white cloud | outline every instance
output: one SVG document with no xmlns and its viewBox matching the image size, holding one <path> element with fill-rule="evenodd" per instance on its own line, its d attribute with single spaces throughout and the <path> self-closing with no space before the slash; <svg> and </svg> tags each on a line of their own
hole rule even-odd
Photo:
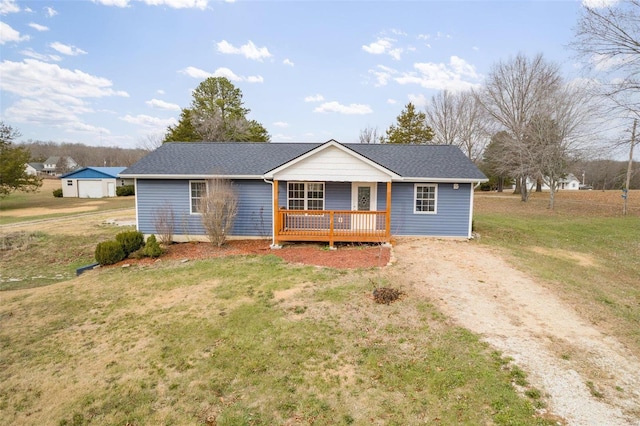
<svg viewBox="0 0 640 426">
<path fill-rule="evenodd" d="M 394 60 L 400 60 L 403 52 L 403 48 L 394 48 L 395 39 L 387 38 L 378 38 L 378 40 L 367 45 L 363 45 L 362 48 L 365 52 L 372 54 L 387 54 L 391 56 Z"/>
<path fill-rule="evenodd" d="M 413 94 L 409 94 L 408 97 L 409 101 L 415 105 L 417 107 L 422 108 L 426 106 L 427 104 L 427 99 L 424 94 L 415 95 Z"/>
<path fill-rule="evenodd" d="M 119 7 L 123 8 L 128 6 L 129 4 L 129 0 L 92 0 L 96 3 L 98 3 L 107 6 L 112 6 Z"/>
<path fill-rule="evenodd" d="M 173 117 L 166 119 L 162 119 L 157 117 L 153 117 L 148 115 L 141 114 L 134 116 L 128 114 L 122 117 L 118 117 L 122 120 L 131 124 L 137 125 L 145 128 L 149 130 L 162 130 L 166 129 L 169 125 L 173 125 L 177 124 L 177 120 Z"/>
<path fill-rule="evenodd" d="M 231 70 L 230 69 L 225 67 L 221 67 L 221 68 L 216 69 L 213 74 L 214 77 L 225 77 L 231 81 L 241 81 L 242 79 L 243 78 L 237 75 Z"/>
<path fill-rule="evenodd" d="M 157 6 L 167 6 L 176 9 L 185 9 L 190 8 L 199 9 L 203 10 L 207 8 L 209 0 L 139 0 L 148 5 Z"/>
<path fill-rule="evenodd" d="M 35 23 L 34 24 L 33 22 L 28 24 L 30 27 L 36 30 L 41 32 L 50 30 L 49 29 L 49 27 Z"/>
<path fill-rule="evenodd" d="M 261 61 L 265 58 L 271 57 L 272 55 L 266 47 L 262 47 L 258 48 L 252 41 L 248 41 L 248 43 L 239 47 L 235 47 L 225 40 L 217 43 L 217 47 L 219 52 L 226 54 L 239 54 L 244 56 L 249 59 Z"/>
<path fill-rule="evenodd" d="M 323 104 L 315 108 L 313 112 L 326 113 L 332 112 L 339 113 L 349 115 L 359 115 L 368 114 L 373 112 L 369 105 L 359 104 L 355 104 L 343 105 L 335 101 L 324 103 Z"/>
<path fill-rule="evenodd" d="M 26 59 L 22 62 L 3 61 L 0 65 L 0 74 L 4 76 L 0 81 L 0 89 L 25 97 L 36 97 L 47 96 L 59 99 L 63 97 L 80 98 L 96 98 L 113 96 L 128 97 L 126 92 L 112 89 L 112 82 L 108 79 L 91 75 L 78 70 L 65 69 L 56 64 L 52 64 L 31 59 Z"/>
<path fill-rule="evenodd" d="M 161 95 L 164 95 L 166 92 L 164 90 L 160 89 L 159 88 L 156 92 Z"/>
<path fill-rule="evenodd" d="M 385 101 L 389 104 L 393 105 L 397 104 L 397 100 L 390 98 Z"/>
<path fill-rule="evenodd" d="M 246 77 L 240 76 L 236 74 L 231 70 L 229 68 L 223 67 L 217 69 L 212 73 L 210 73 L 201 69 L 190 66 L 180 71 L 179 72 L 193 78 L 203 80 L 210 77 L 224 77 L 232 81 L 246 81 L 250 83 L 262 83 L 264 80 L 262 76 L 252 76 Z"/>
<path fill-rule="evenodd" d="M 287 58 L 283 60 L 283 64 L 286 65 L 292 66 L 292 68 L 295 64 L 289 59 Z"/>
<path fill-rule="evenodd" d="M 21 53 L 19 54 L 32 58 L 43 61 L 60 61 L 63 59 L 59 55 L 41 54 L 34 51 L 30 48 L 28 48 L 19 52 Z"/>
<path fill-rule="evenodd" d="M 324 100 L 324 98 L 321 94 L 317 94 L 315 95 L 311 95 L 304 98 L 304 102 L 320 102 Z"/>
<path fill-rule="evenodd" d="M 384 86 L 391 80 L 394 75 L 398 74 L 398 71 L 391 68 L 382 65 L 378 65 L 375 69 L 369 70 L 369 73 L 373 75 L 376 81 L 375 86 L 379 87 Z"/>
<path fill-rule="evenodd" d="M 15 0 L 0 0 L 0 15 L 3 15 L 11 13 L 16 13 L 20 11 L 20 7 L 16 4 Z"/>
<path fill-rule="evenodd" d="M 13 121 L 38 124 L 47 123 L 54 126 L 75 131 L 85 131 L 98 129 L 81 121 L 81 115 L 94 112 L 87 99 L 117 96 L 122 97 L 129 97 L 127 92 L 114 90 L 110 80 L 85 73 L 81 71 L 62 68 L 58 65 L 31 59 L 26 59 L 22 62 L 3 61 L 0 65 L 0 73 L 3 77 L 0 81 L 0 89 L 22 98 L 5 109 L 4 114 Z"/>
<path fill-rule="evenodd" d="M 278 121 L 280 122 L 275 122 L 272 124 L 276 127 L 283 128 L 287 128 L 289 127 L 289 123 L 285 122 L 282 122 Z"/>
<path fill-rule="evenodd" d="M 619 0 L 582 0 L 582 4 L 586 7 L 591 8 L 604 8 L 608 7 L 613 6 L 619 2 Z"/>
<path fill-rule="evenodd" d="M 51 7 L 46 7 L 44 8 L 46 16 L 50 18 L 57 15 L 58 13 L 56 10 Z"/>
<path fill-rule="evenodd" d="M 468 63 L 463 59 L 456 56 L 451 56 L 449 64 L 441 63 L 414 63 L 414 72 L 405 72 L 394 78 L 394 81 L 400 84 L 417 84 L 426 89 L 445 90 L 467 90 L 479 86 L 481 77 L 475 70 L 474 66 Z"/>
<path fill-rule="evenodd" d="M 87 52 L 81 49 L 71 45 L 66 45 L 62 43 L 58 42 L 54 42 L 49 44 L 50 47 L 62 54 L 70 56 L 77 56 L 82 54 L 86 54 Z"/>
<path fill-rule="evenodd" d="M 150 6 L 165 6 L 176 9 L 199 9 L 203 10 L 207 8 L 209 0 L 136 0 Z M 132 0 L 92 0 L 95 2 L 107 6 L 122 7 L 120 8 L 128 7 Z"/>
<path fill-rule="evenodd" d="M 203 70 L 190 66 L 180 71 L 181 73 L 193 78 L 204 79 L 205 79 L 212 76 L 212 74 Z"/>
<path fill-rule="evenodd" d="M 144 102 L 148 105 L 154 108 L 162 109 L 167 110 L 179 111 L 180 110 L 180 106 L 179 105 L 160 100 L 154 98 L 154 99 Z"/>
<path fill-rule="evenodd" d="M 264 81 L 263 77 L 259 75 L 257 76 L 248 76 L 246 79 L 247 82 L 252 83 L 263 83 Z"/>
<path fill-rule="evenodd" d="M 17 42 L 28 41 L 30 37 L 27 35 L 21 36 L 20 33 L 4 22 L 0 22 L 0 46 L 8 42 Z"/>
<path fill-rule="evenodd" d="M 615 56 L 600 54 L 595 54 L 591 56 L 591 61 L 594 65 L 597 71 L 608 71 L 616 68 L 622 65 L 632 62 L 635 58 L 631 55 L 619 55 Z"/>
</svg>

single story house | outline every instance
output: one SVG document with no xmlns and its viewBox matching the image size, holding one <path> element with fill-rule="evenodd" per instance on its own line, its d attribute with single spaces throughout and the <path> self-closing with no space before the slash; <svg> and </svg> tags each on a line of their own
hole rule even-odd
<svg viewBox="0 0 640 426">
<path fill-rule="evenodd" d="M 63 194 L 63 197 L 88 198 L 116 197 L 116 185 L 133 185 L 133 180 L 118 179 L 118 174 L 125 170 L 125 167 L 85 167 L 60 176 Z"/>
<path fill-rule="evenodd" d="M 159 213 L 169 209 L 174 221 L 174 241 L 207 240 L 198 209 L 200 200 L 207 191 L 207 180 L 223 178 L 233 183 L 238 199 L 238 211 L 230 237 L 271 237 L 275 248 L 285 241 L 326 241 L 332 246 L 337 242 L 389 242 L 392 236 L 425 236 L 471 238 L 472 234 L 473 199 L 474 187 L 487 179 L 458 147 L 445 145 L 345 144 L 332 140 L 325 143 L 246 143 L 186 142 L 166 143 L 118 175 L 122 178 L 135 179 L 137 229 L 146 235 L 158 234 Z"/>
</svg>

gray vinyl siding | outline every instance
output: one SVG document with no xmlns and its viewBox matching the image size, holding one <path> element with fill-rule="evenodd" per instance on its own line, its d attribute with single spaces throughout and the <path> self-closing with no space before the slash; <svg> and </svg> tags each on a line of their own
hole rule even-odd
<svg viewBox="0 0 640 426">
<path fill-rule="evenodd" d="M 439 183 L 437 191 L 437 214 L 414 214 L 414 183 L 392 183 L 392 200 L 391 231 L 392 235 L 403 236 L 435 236 L 468 237 L 469 227 L 470 203 L 471 189 L 469 184 L 459 184 L 459 189 L 454 190 L 452 183 Z M 423 183 L 430 184 L 428 181 Z"/>
<path fill-rule="evenodd" d="M 137 186 L 138 230 L 146 234 L 156 233 L 154 222 L 158 209 L 164 206 L 170 206 L 174 212 L 174 235 L 206 235 L 199 215 L 190 213 L 190 180 L 148 180 L 138 179 Z M 249 181 L 233 181 L 238 195 L 238 211 L 231 236 L 256 236 L 267 237 L 271 236 L 272 224 L 271 185 L 262 181 L 253 180 Z"/>
</svg>

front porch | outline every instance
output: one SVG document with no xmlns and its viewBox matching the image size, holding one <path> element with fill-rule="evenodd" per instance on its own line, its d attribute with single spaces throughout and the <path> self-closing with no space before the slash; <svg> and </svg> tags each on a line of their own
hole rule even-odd
<svg viewBox="0 0 640 426">
<path fill-rule="evenodd" d="M 295 210 L 279 207 L 278 181 L 274 181 L 274 244 L 279 246 L 281 242 L 290 241 L 305 241 L 328 242 L 332 248 L 335 242 L 363 242 L 386 243 L 391 242 L 391 182 L 387 182 L 387 189 L 385 210 Z"/>
</svg>

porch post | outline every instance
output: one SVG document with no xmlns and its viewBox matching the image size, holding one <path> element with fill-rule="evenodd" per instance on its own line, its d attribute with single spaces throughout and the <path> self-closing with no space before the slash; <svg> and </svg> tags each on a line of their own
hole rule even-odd
<svg viewBox="0 0 640 426">
<path fill-rule="evenodd" d="M 391 224 L 391 185 L 392 185 L 391 181 L 387 181 L 386 204 L 386 213 L 385 234 L 387 239 L 390 240 L 391 236 L 391 228 L 390 230 Z"/>
<path fill-rule="evenodd" d="M 280 223 L 279 200 L 279 181 L 274 179 L 273 184 L 273 213 L 274 211 L 273 218 L 274 218 L 273 222 L 273 231 L 272 229 L 273 234 L 274 248 L 279 246 L 278 233 L 281 228 Z"/>
</svg>

